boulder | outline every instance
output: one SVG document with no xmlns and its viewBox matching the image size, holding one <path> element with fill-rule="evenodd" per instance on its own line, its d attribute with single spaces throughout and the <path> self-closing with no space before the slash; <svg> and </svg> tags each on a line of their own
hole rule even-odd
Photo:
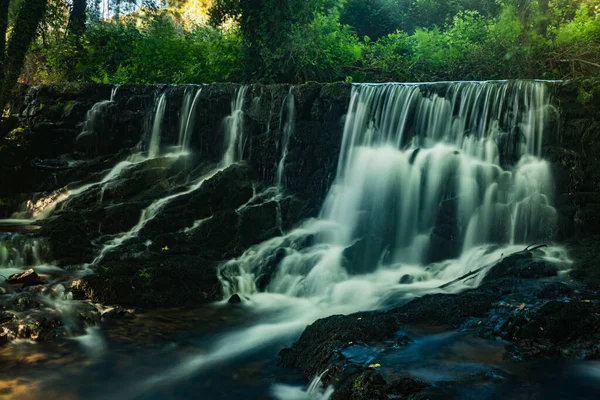
<svg viewBox="0 0 600 400">
<path fill-rule="evenodd" d="M 41 281 L 40 277 L 34 269 L 29 269 L 21 273 L 17 273 L 9 276 L 6 283 L 13 284 L 21 284 L 24 286 L 30 286 L 35 285 L 40 283 Z"/>
</svg>

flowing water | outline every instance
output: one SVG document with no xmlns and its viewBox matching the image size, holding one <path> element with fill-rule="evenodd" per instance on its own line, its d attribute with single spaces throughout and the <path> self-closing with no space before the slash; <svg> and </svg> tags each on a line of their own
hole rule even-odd
<svg viewBox="0 0 600 400">
<path fill-rule="evenodd" d="M 224 367 L 229 368 L 238 361 L 274 360 L 277 349 L 292 342 L 310 322 L 329 315 L 387 308 L 425 294 L 441 292 L 440 286 L 470 272 L 492 264 L 538 240 L 551 240 L 556 218 L 552 195 L 553 181 L 549 165 L 541 156 L 542 142 L 552 139 L 553 100 L 546 82 L 521 82 L 462 82 L 438 84 L 358 84 L 353 86 L 335 180 L 317 218 L 305 221 L 293 230 L 248 249 L 244 254 L 221 265 L 219 272 L 225 298 L 237 293 L 244 299 L 235 326 L 215 330 L 192 344 L 192 351 L 166 356 L 164 365 L 146 365 L 143 374 L 128 374 L 118 387 L 106 387 L 102 393 L 89 394 L 89 398 L 165 398 L 186 398 L 186 388 L 197 389 L 198 379 L 231 385 L 230 399 L 238 384 L 216 377 Z M 184 191 L 161 198 L 146 208 L 134 228 L 109 240 L 91 265 L 95 264 L 137 234 L 173 200 L 199 189 L 209 178 L 241 159 L 244 153 L 244 104 L 249 87 L 238 88 L 228 117 L 224 119 L 225 143 L 220 164 L 208 173 L 195 179 Z M 272 383 L 261 386 L 259 393 L 282 399 L 329 399 L 334 389 L 322 385 L 318 375 L 306 389 L 295 384 Z M 276 173 L 277 198 L 285 188 L 285 166 L 296 117 L 292 87 L 281 106 L 281 156 Z M 202 88 L 190 87 L 184 93 L 180 115 L 178 149 L 187 152 L 195 122 L 194 116 Z M 110 334 L 91 330 L 88 337 L 79 340 L 79 346 L 93 350 L 97 368 L 106 368 Z M 157 101 L 149 157 L 160 156 L 160 131 L 166 100 L 163 94 Z M 565 266 L 569 260 L 561 247 L 550 247 L 544 250 L 545 259 Z M 447 291 L 458 291 L 479 285 L 484 274 L 452 286 Z M 206 309 L 227 313 L 233 309 L 222 302 Z M 129 161 L 109 173 L 102 181 L 114 179 Z M 164 353 L 137 349 L 141 359 Z M 192 221 L 183 234 L 199 227 L 205 220 Z M 271 261 L 276 254 L 283 255 L 275 267 Z M 273 372 L 279 381 L 282 372 Z M 168 346 L 157 344 L 164 351 Z"/>
<path fill-rule="evenodd" d="M 155 107 L 156 110 L 151 132 L 151 137 L 148 152 L 149 152 L 148 157 L 153 158 L 157 157 L 160 153 L 160 141 L 165 109 L 166 109 L 166 95 L 164 92 L 159 98 Z"/>
<path fill-rule="evenodd" d="M 294 134 L 296 116 L 295 99 L 293 92 L 293 85 L 289 90 L 288 95 L 285 97 L 280 114 L 280 129 L 283 135 L 282 140 L 282 154 L 277 168 L 276 183 L 277 187 L 281 188 L 285 187 L 285 164 L 288 153 L 288 149 L 290 137 Z M 285 121 L 281 127 L 284 117 Z"/>
<path fill-rule="evenodd" d="M 197 105 L 202 91 L 202 87 L 192 87 L 190 88 L 186 88 L 182 104 L 180 118 L 179 136 L 178 145 L 182 152 L 185 152 L 189 150 L 191 136 L 195 126 L 195 120 Z"/>
</svg>

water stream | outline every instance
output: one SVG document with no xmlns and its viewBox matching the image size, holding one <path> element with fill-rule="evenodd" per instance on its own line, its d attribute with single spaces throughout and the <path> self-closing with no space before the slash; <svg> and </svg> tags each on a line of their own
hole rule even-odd
<svg viewBox="0 0 600 400">
<path fill-rule="evenodd" d="M 116 385 L 104 388 L 102 393 L 89 393 L 89 398 L 165 398 L 166 394 L 185 399 L 182 388 L 198 388 L 198 379 L 210 381 L 221 368 L 262 359 L 273 360 L 277 349 L 294 341 L 308 324 L 330 315 L 388 308 L 425 294 L 442 292 L 438 287 L 469 272 L 492 264 L 538 240 L 551 240 L 557 216 L 553 204 L 553 180 L 549 165 L 541 156 L 542 142 L 554 133 L 550 121 L 556 111 L 546 82 L 522 82 L 462 82 L 439 84 L 357 84 L 353 86 L 335 179 L 318 216 L 275 238 L 252 247 L 236 258 L 226 262 L 218 269 L 225 299 L 236 293 L 244 299 L 234 325 L 191 340 L 190 351 L 181 348 L 166 357 L 164 365 L 146 365 L 141 374 L 129 373 Z M 88 266 L 94 266 L 137 234 L 173 200 L 194 192 L 215 175 L 244 158 L 244 107 L 249 88 L 241 85 L 232 101 L 231 113 L 224 121 L 225 145 L 220 163 L 207 173 L 197 177 L 182 191 L 157 199 L 142 211 L 139 221 L 132 229 L 112 237 Z M 320 375 L 306 388 L 276 382 L 285 375 L 278 371 L 275 379 L 258 391 L 280 399 L 329 399 L 334 389 L 322 386 Z M 276 173 L 277 199 L 285 189 L 285 166 L 296 117 L 292 87 L 280 108 L 281 154 Z M 161 156 L 160 139 L 166 97 L 163 93 L 157 100 L 148 156 L 140 161 L 124 161 L 113 168 L 100 182 L 71 190 L 70 197 L 98 184 L 105 185 L 134 163 Z M 181 153 L 188 151 L 202 87 L 187 87 L 184 93 L 180 113 L 178 148 Z M 106 368 L 108 348 L 123 345 L 102 330 L 92 330 L 76 343 L 94 354 L 93 367 Z M 129 360 L 125 364 L 141 365 L 152 357 L 164 355 L 175 340 L 157 345 L 160 350 L 135 349 L 141 361 Z M 563 248 L 551 246 L 543 250 L 546 259 L 564 266 L 569 261 Z M 447 291 L 459 291 L 479 285 L 484 273 L 453 286 Z M 203 312 L 228 313 L 233 309 L 224 302 L 207 307 Z M 191 222 L 184 234 L 200 227 L 207 219 Z M 0 260 L 8 260 L 7 252 L 0 247 Z M 277 253 L 282 255 L 275 266 L 271 261 Z M 118 376 L 117 366 L 107 375 Z"/>
</svg>

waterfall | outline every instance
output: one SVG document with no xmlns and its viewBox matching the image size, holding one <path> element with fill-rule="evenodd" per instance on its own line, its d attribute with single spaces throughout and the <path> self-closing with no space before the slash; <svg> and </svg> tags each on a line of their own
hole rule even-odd
<svg viewBox="0 0 600 400">
<path fill-rule="evenodd" d="M 181 152 L 185 152 L 189 150 L 189 148 L 191 137 L 195 124 L 195 119 L 197 104 L 199 100 L 202 89 L 202 87 L 195 87 L 191 88 L 186 88 L 182 102 L 182 105 L 180 113 L 180 122 L 178 146 Z"/>
<path fill-rule="evenodd" d="M 106 111 L 110 105 L 115 103 L 111 100 L 103 100 L 94 104 L 91 109 L 87 112 L 82 131 L 79 135 L 77 139 L 90 135 L 94 135 L 97 131 L 102 133 L 102 126 L 104 122 L 103 118 L 106 113 Z M 98 138 L 95 139 L 98 141 Z"/>
<path fill-rule="evenodd" d="M 148 158 L 156 158 L 160 153 L 160 146 L 162 126 L 166 107 L 166 95 L 167 94 L 163 93 L 156 102 L 155 111 L 151 133 L 149 147 L 149 153 Z"/>
<path fill-rule="evenodd" d="M 305 390 L 301 388 L 287 385 L 277 384 L 273 386 L 272 393 L 276 399 L 283 400 L 329 400 L 334 393 L 334 389 L 331 385 L 325 388 L 322 381 L 324 376 L 329 370 L 325 370 L 324 372 L 314 377 Z"/>
<path fill-rule="evenodd" d="M 235 100 L 232 103 L 232 110 L 230 115 L 225 118 L 225 130 L 224 134 L 225 142 L 225 151 L 218 166 L 198 178 L 184 191 L 156 200 L 143 210 L 137 224 L 131 229 L 118 235 L 106 243 L 98 255 L 88 266 L 94 266 L 106 256 L 110 252 L 119 247 L 124 243 L 137 236 L 147 223 L 156 217 L 165 206 L 175 199 L 189 194 L 197 190 L 208 180 L 234 163 L 240 161 L 243 153 L 243 107 L 245 94 L 248 88 L 247 86 L 242 86 L 237 91 Z"/>
<path fill-rule="evenodd" d="M 282 155 L 277 170 L 277 179 L 276 181 L 277 187 L 281 188 L 285 186 L 284 177 L 285 179 L 285 163 L 288 153 L 288 147 L 290 138 L 294 131 L 295 127 L 296 112 L 295 107 L 295 100 L 293 92 L 293 85 L 289 90 L 288 94 L 285 98 L 280 115 L 280 128 L 282 130 Z M 284 109 L 285 111 L 285 122 L 282 129 L 281 126 L 284 116 Z"/>
<path fill-rule="evenodd" d="M 249 295 L 260 290 L 302 297 L 339 295 L 338 302 L 345 298 L 351 285 L 362 286 L 364 291 L 398 288 L 400 281 L 421 282 L 417 286 L 434 288 L 467 272 L 496 261 L 504 250 L 499 246 L 512 246 L 550 238 L 556 222 L 556 212 L 552 205 L 552 178 L 548 163 L 541 158 L 541 148 L 553 111 L 552 100 L 546 83 L 533 81 L 517 82 L 464 82 L 433 84 L 357 84 L 353 86 L 343 137 L 336 178 L 325 201 L 318 219 L 309 221 L 286 235 L 255 246 L 239 258 L 225 263 L 220 272 L 225 294 L 239 292 Z M 380 301 L 382 296 L 364 293 L 363 309 Z M 351 276 L 373 275 L 358 281 Z M 351 302 L 358 303 L 360 296 L 354 296 Z M 273 259 L 280 260 L 274 267 Z"/>
<path fill-rule="evenodd" d="M 358 240 L 364 241 L 363 246 L 368 252 L 362 262 L 374 265 L 383 256 L 391 262 L 411 261 L 420 263 L 454 257 L 478 244 L 491 243 L 528 243 L 544 237 L 555 225 L 556 213 L 551 206 L 552 181 L 549 165 L 539 158 L 544 130 L 552 110 L 546 84 L 542 82 L 480 83 L 449 83 L 444 94 L 430 93 L 431 85 L 355 85 L 345 128 L 336 181 L 326 201 L 320 217 L 340 227 L 330 239 L 332 243 L 347 246 Z"/>
<path fill-rule="evenodd" d="M 242 86 L 237 92 L 237 94 L 231 105 L 231 114 L 224 120 L 226 136 L 225 137 L 225 154 L 222 161 L 222 165 L 227 166 L 242 159 L 245 142 L 244 133 L 243 107 L 245 98 L 248 88 L 248 86 Z"/>
<path fill-rule="evenodd" d="M 42 252 L 46 251 L 42 239 L 32 239 L 15 234 L 5 233 L 0 233 L 0 268 L 4 269 L 8 268 L 13 269 L 23 269 L 29 267 L 37 266 L 43 264 Z"/>
<path fill-rule="evenodd" d="M 322 317 L 392 307 L 424 294 L 457 291 L 480 285 L 482 273 L 441 290 L 440 286 L 468 273 L 497 263 L 503 255 L 523 250 L 523 243 L 544 237 L 550 232 L 556 218 L 551 195 L 552 179 L 548 165 L 541 157 L 542 142 L 547 135 L 553 110 L 551 97 L 544 82 L 463 82 L 465 83 L 354 85 L 345 124 L 336 177 L 318 218 L 308 220 L 289 232 L 249 248 L 239 257 L 225 262 L 218 271 L 225 299 L 237 292 L 256 317 L 248 326 L 221 336 L 206 353 L 189 357 L 176 366 L 147 379 L 132 390 L 131 398 L 151 392 L 166 382 L 189 377 L 220 362 L 254 352 L 269 344 L 294 340 L 307 325 Z M 276 385 L 272 393 L 278 398 L 329 399 L 334 389 L 322 387 L 322 375 L 315 378 L 306 391 L 296 387 Z M 549 261 L 564 261 L 564 253 L 549 246 L 544 257 Z M 236 106 L 232 106 L 228 127 L 233 131 Z M 234 147 L 230 140 L 227 153 Z"/>
</svg>

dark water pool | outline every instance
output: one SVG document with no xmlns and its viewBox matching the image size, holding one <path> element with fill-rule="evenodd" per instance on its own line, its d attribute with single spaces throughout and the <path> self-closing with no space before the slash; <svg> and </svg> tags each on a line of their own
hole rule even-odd
<svg viewBox="0 0 600 400">
<path fill-rule="evenodd" d="M 15 343 L 0 350 L 0 398 L 13 399 L 260 399 L 272 399 L 273 385 L 279 383 L 301 386 L 307 384 L 296 373 L 276 367 L 276 356 L 279 350 L 289 344 L 294 338 L 285 338 L 237 359 L 212 363 L 210 367 L 174 378 L 167 372 L 197 355 L 209 354 L 212 344 L 228 332 L 255 324 L 260 317 L 243 308 L 225 306 L 135 313 L 134 316 L 105 320 L 101 327 L 90 329 L 87 336 L 77 339 L 62 339 L 53 344 Z M 600 363 L 548 360 L 537 362 L 516 362 L 509 356 L 505 342 L 482 340 L 466 332 L 434 332 L 415 329 L 406 332 L 415 342 L 383 351 L 375 347 L 357 346 L 344 351 L 352 362 L 374 365 L 385 378 L 393 379 L 406 371 L 435 384 L 430 398 L 452 399 L 600 399 Z M 139 384 L 157 378 L 158 383 L 148 388 Z M 306 399 L 320 399 L 307 395 Z"/>
</svg>

